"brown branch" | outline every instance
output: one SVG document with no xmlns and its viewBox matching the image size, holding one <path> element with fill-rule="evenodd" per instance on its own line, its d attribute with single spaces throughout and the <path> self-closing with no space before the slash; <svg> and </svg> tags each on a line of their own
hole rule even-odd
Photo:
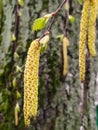
<svg viewBox="0 0 98 130">
<path fill-rule="evenodd" d="M 19 14 L 20 6 L 18 3 L 18 0 L 17 1 L 17 3 L 16 3 L 14 11 L 15 15 L 15 20 L 14 33 L 15 38 L 16 38 L 14 42 L 13 40 L 12 53 L 12 62 L 14 62 L 14 53 L 16 49 L 17 45 L 18 38 L 19 30 L 20 18 Z"/>
<path fill-rule="evenodd" d="M 64 36 L 67 36 L 67 25 L 69 14 L 69 8 L 67 11 L 66 9 L 65 16 L 62 16 L 63 26 L 63 32 Z M 69 0 L 66 1 L 66 2 L 70 8 L 70 5 Z"/>
<path fill-rule="evenodd" d="M 44 34 L 41 35 L 39 39 L 40 40 L 46 35 L 48 34 L 46 33 L 50 33 L 52 26 L 53 25 L 58 14 L 63 6 L 66 2 L 68 0 L 63 0 L 61 4 L 57 7 L 56 12 L 55 10 L 52 14 L 52 17 L 50 21 L 50 23 Z"/>
<path fill-rule="evenodd" d="M 20 6 L 18 2 L 18 0 L 16 0 L 16 4 L 14 9 L 15 19 L 14 32 L 15 40 L 13 41 L 12 50 L 12 61 L 11 62 L 13 66 L 15 63 L 14 58 L 14 54 L 16 50 L 17 46 L 18 38 L 19 34 L 19 30 L 20 18 L 19 14 Z M 17 95 L 15 95 L 13 102 L 13 106 L 15 106 L 15 105 L 17 102 Z M 15 125 L 14 124 L 14 129 L 17 130 L 18 128 L 18 124 L 17 126 Z M 15 89 L 15 93 L 16 93 L 18 89 L 16 86 Z M 16 109 L 14 107 L 12 108 Z"/>
<path fill-rule="evenodd" d="M 50 32 L 50 31 L 52 27 L 52 25 L 53 25 L 57 15 L 63 6 L 66 2 L 68 0 L 63 0 L 63 2 L 58 6 L 57 10 L 53 13 L 53 18 L 52 16 L 51 22 L 47 30 Z"/>
</svg>

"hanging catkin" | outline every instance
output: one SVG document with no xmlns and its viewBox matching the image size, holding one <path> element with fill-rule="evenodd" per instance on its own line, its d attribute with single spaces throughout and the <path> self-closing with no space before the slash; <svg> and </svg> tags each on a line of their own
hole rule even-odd
<svg viewBox="0 0 98 130">
<path fill-rule="evenodd" d="M 18 126 L 19 118 L 19 114 L 18 116 L 20 109 L 18 102 L 15 107 L 14 113 L 15 115 L 15 126 Z"/>
<path fill-rule="evenodd" d="M 25 124 L 28 125 L 30 124 L 30 119 L 33 115 L 34 118 L 37 114 L 38 100 L 38 71 L 39 65 L 40 49 L 40 42 L 39 44 L 38 40 L 36 40 L 32 42 L 28 51 L 27 58 L 25 66 L 24 77 L 24 116 Z"/>
<path fill-rule="evenodd" d="M 82 13 L 80 27 L 80 32 L 79 47 L 79 61 L 80 75 L 80 79 L 82 82 L 85 78 L 85 65 L 86 59 L 85 55 L 86 41 L 87 30 L 88 18 L 88 13 L 90 5 L 90 1 L 89 0 L 85 0 L 84 3 Z"/>
<path fill-rule="evenodd" d="M 67 48 L 69 44 L 69 39 L 68 41 L 67 37 L 64 37 L 63 40 L 63 75 L 65 76 L 67 73 L 68 60 L 67 53 Z"/>
<path fill-rule="evenodd" d="M 96 14 L 97 7 L 96 9 L 97 5 L 97 0 L 91 0 L 90 5 L 90 14 L 88 28 L 88 44 L 89 52 L 91 56 L 95 56 L 96 55 L 95 44 L 95 39 L 96 35 L 95 30 L 96 19 L 97 13 Z"/>
</svg>

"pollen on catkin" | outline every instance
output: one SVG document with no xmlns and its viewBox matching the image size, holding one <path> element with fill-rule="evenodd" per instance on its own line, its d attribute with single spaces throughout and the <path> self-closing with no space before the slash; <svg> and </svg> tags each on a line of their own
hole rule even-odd
<svg viewBox="0 0 98 130">
<path fill-rule="evenodd" d="M 26 65 L 25 63 L 24 78 L 24 109 L 23 107 L 24 111 L 24 119 L 25 125 L 29 125 L 30 123 L 30 119 L 33 115 L 34 118 L 37 114 L 38 102 L 38 71 L 39 65 L 40 49 L 40 42 L 39 44 L 38 40 L 34 40 L 31 44 L 28 51 L 27 56 Z"/>
<path fill-rule="evenodd" d="M 89 18 L 88 31 L 88 44 L 89 52 L 91 56 L 96 56 L 95 44 L 96 32 L 95 34 L 96 29 L 95 31 L 96 18 L 97 14 L 96 12 L 97 8 L 96 9 L 97 5 L 97 0 L 91 0 L 90 5 L 90 14 Z"/>
<path fill-rule="evenodd" d="M 84 81 L 85 77 L 85 65 L 86 59 L 85 55 L 86 41 L 87 30 L 88 18 L 88 13 L 90 5 L 90 1 L 89 0 L 85 0 L 84 3 L 82 13 L 80 27 L 80 31 L 79 46 L 79 62 L 80 76 L 80 80 L 83 81 Z"/>
<path fill-rule="evenodd" d="M 65 38 L 64 36 L 63 41 L 63 75 L 65 76 L 67 73 L 68 61 L 67 52 L 67 48 L 69 44 L 69 41 L 66 36 Z"/>
</svg>

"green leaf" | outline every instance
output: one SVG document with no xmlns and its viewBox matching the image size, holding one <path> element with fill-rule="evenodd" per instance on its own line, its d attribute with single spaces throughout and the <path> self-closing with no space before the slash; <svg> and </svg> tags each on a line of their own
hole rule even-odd
<svg viewBox="0 0 98 130">
<path fill-rule="evenodd" d="M 17 65 L 16 68 L 17 72 L 22 72 L 22 68 Z"/>
<path fill-rule="evenodd" d="M 11 39 L 11 40 L 13 43 L 16 39 L 15 34 L 12 34 Z"/>
<path fill-rule="evenodd" d="M 74 22 L 75 21 L 75 17 L 71 15 L 69 15 L 69 20 L 70 22 Z"/>
<path fill-rule="evenodd" d="M 16 102 L 15 111 L 17 112 L 21 111 L 20 110 L 19 104 L 17 103 Z"/>
<path fill-rule="evenodd" d="M 17 83 L 16 82 L 16 78 L 14 78 L 12 82 L 14 88 L 15 88 Z"/>
<path fill-rule="evenodd" d="M 16 92 L 17 96 L 17 99 L 20 99 L 22 97 L 19 91 Z"/>
<path fill-rule="evenodd" d="M 18 0 L 19 5 L 22 6 L 24 5 L 24 1 L 22 0 Z"/>
<path fill-rule="evenodd" d="M 41 53 L 45 52 L 45 51 L 47 48 L 47 44 L 45 42 L 43 45 L 42 43 L 41 49 Z"/>
<path fill-rule="evenodd" d="M 57 34 L 56 38 L 59 38 L 61 42 L 62 42 L 64 35 L 62 34 L 58 35 Z"/>
<path fill-rule="evenodd" d="M 47 22 L 47 19 L 45 18 L 39 18 L 35 20 L 33 26 L 32 30 L 35 31 L 40 30 L 44 28 Z"/>
<path fill-rule="evenodd" d="M 49 35 L 45 35 L 40 41 L 41 47 L 41 52 L 43 52 L 47 49 L 47 45 L 49 41 Z"/>
<path fill-rule="evenodd" d="M 18 53 L 16 52 L 14 52 L 14 59 L 18 59 L 19 57 Z"/>
</svg>

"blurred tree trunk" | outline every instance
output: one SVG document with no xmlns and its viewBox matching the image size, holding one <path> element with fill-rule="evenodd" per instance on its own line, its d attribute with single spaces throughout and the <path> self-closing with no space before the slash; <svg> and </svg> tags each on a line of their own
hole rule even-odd
<svg viewBox="0 0 98 130">
<path fill-rule="evenodd" d="M 4 0 L 0 0 L 0 45 L 0 130 L 15 130 L 13 129 L 22 130 L 79 130 L 81 125 L 84 125 L 85 130 L 89 130 L 96 129 L 96 123 L 95 116 L 96 118 L 95 107 L 95 98 L 96 100 L 95 94 L 97 85 L 96 84 L 96 73 L 98 73 L 98 55 L 94 58 L 88 57 L 89 66 L 87 74 L 89 78 L 86 86 L 87 88 L 87 103 L 85 109 L 85 114 L 81 123 L 81 117 L 79 113 L 79 106 L 81 99 L 81 85 L 79 77 L 79 72 L 78 61 L 79 51 L 78 43 L 80 27 L 80 21 L 82 6 L 82 2 L 80 5 L 79 0 L 70 1 L 70 12 L 69 10 L 70 15 L 74 16 L 75 20 L 74 22 L 67 21 L 66 27 L 70 44 L 68 48 L 68 72 L 65 78 L 62 74 L 63 70 L 62 71 L 63 66 L 62 55 L 62 42 L 56 36 L 63 34 L 64 30 L 63 29 L 62 15 L 65 15 L 66 11 L 63 7 L 56 20 L 51 31 L 51 35 L 47 50 L 41 54 L 40 62 L 39 75 L 39 102 L 38 115 L 35 121 L 32 118 L 31 124 L 28 128 L 24 126 L 23 109 L 23 74 L 26 57 L 28 49 L 32 40 L 39 37 L 44 31 L 40 31 L 36 32 L 32 31 L 32 26 L 35 19 L 40 17 L 45 14 L 50 13 L 56 10 L 58 6 L 63 0 L 24 0 L 24 5 L 22 6 L 19 5 L 18 1 L 14 0 L 10 0 L 8 1 Z M 20 107 L 19 118 L 19 124 L 16 128 L 14 118 L 14 110 L 16 102 L 18 102 Z M 17 91 L 20 95 L 20 97 L 17 97 Z M 98 42 L 98 36 L 97 34 L 96 42 Z M 96 44 L 96 51 L 98 49 L 98 45 Z M 98 34 L 98 28 L 96 32 Z"/>
</svg>

